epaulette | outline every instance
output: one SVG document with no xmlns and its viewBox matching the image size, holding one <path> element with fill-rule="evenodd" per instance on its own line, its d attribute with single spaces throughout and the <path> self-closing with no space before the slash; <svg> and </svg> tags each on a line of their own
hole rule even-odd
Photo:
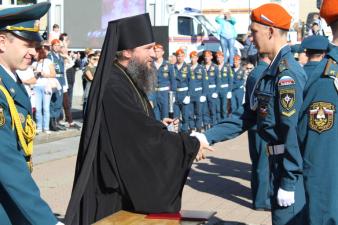
<svg viewBox="0 0 338 225">
<path fill-rule="evenodd" d="M 279 65 L 279 72 L 283 72 L 283 71 L 288 69 L 288 61 L 285 59 L 281 60 L 281 61 Z"/>
<path fill-rule="evenodd" d="M 325 68 L 324 73 L 323 75 L 325 76 L 329 76 L 338 77 L 338 65 L 336 61 L 331 58 L 329 58 Z"/>
</svg>

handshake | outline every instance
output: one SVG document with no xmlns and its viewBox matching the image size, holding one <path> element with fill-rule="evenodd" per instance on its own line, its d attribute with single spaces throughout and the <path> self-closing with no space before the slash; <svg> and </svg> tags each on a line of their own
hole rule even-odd
<svg viewBox="0 0 338 225">
<path fill-rule="evenodd" d="M 202 133 L 197 132 L 193 131 L 190 135 L 190 136 L 195 137 L 199 140 L 200 144 L 199 152 L 198 153 L 196 157 L 196 161 L 199 161 L 206 158 L 206 152 L 209 151 L 214 151 L 214 149 L 212 148 L 207 140 L 206 136 Z"/>
</svg>

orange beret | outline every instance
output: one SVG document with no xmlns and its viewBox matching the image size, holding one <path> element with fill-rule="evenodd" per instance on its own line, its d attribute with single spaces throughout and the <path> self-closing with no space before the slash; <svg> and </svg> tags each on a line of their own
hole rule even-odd
<svg viewBox="0 0 338 225">
<path fill-rule="evenodd" d="M 61 43 L 59 39 L 54 39 L 51 41 L 51 45 L 60 44 Z"/>
<path fill-rule="evenodd" d="M 158 43 L 156 43 L 154 47 L 154 49 L 163 49 L 161 50 L 165 49 L 162 47 L 164 46 Z"/>
<path fill-rule="evenodd" d="M 325 19 L 328 25 L 329 25 L 338 20 L 338 0 L 323 0 L 322 3 L 320 10 L 320 16 Z"/>
<path fill-rule="evenodd" d="M 198 55 L 197 51 L 192 51 L 189 56 L 191 57 L 189 58 L 195 57 L 199 56 Z"/>
<path fill-rule="evenodd" d="M 176 54 L 176 56 L 181 54 L 185 55 L 185 54 L 184 50 L 180 48 L 180 49 L 177 50 L 175 54 Z"/>
<path fill-rule="evenodd" d="M 274 3 L 268 3 L 262 5 L 251 12 L 251 21 L 259 23 L 265 25 L 275 27 L 284 30 L 289 30 L 290 28 L 291 21 L 292 17 L 289 14 L 283 7 L 278 4 Z"/>
<path fill-rule="evenodd" d="M 224 57 L 224 55 L 222 51 L 218 51 L 215 53 L 216 57 L 220 57 L 218 56 Z"/>
<path fill-rule="evenodd" d="M 205 58 L 207 56 L 212 56 L 212 52 L 208 50 L 206 52 L 205 50 L 203 54 Z"/>
</svg>

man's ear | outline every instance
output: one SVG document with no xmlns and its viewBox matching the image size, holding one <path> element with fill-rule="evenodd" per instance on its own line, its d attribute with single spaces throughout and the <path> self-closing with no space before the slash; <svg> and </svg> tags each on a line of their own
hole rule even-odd
<svg viewBox="0 0 338 225">
<path fill-rule="evenodd" d="M 122 53 L 123 57 L 127 59 L 128 59 L 132 58 L 132 50 L 123 50 Z"/>
<path fill-rule="evenodd" d="M 6 44 L 6 43 L 8 40 L 7 36 L 5 34 L 1 33 L 0 34 L 0 52 L 4 52 Z"/>
<path fill-rule="evenodd" d="M 271 39 L 274 34 L 275 30 L 273 29 L 275 28 L 269 27 L 269 39 Z"/>
</svg>

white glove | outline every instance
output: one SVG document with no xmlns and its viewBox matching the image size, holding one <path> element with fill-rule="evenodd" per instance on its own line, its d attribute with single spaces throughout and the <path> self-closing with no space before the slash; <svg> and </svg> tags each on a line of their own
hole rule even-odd
<svg viewBox="0 0 338 225">
<path fill-rule="evenodd" d="M 174 104 L 176 100 L 175 95 L 172 99 L 172 101 Z"/>
<path fill-rule="evenodd" d="M 231 99 L 232 97 L 232 92 L 228 92 L 226 97 L 228 98 L 226 99 Z"/>
<path fill-rule="evenodd" d="M 189 104 L 190 102 L 190 96 L 186 96 L 183 100 L 183 104 Z"/>
<path fill-rule="evenodd" d="M 286 191 L 280 188 L 278 190 L 277 197 L 277 201 L 279 206 L 287 207 L 295 203 L 294 195 L 294 191 Z"/>
<path fill-rule="evenodd" d="M 206 96 L 200 96 L 200 102 L 202 103 L 206 101 Z"/>
<path fill-rule="evenodd" d="M 218 98 L 218 94 L 216 93 L 212 93 L 211 97 L 214 98 Z"/>
<path fill-rule="evenodd" d="M 65 225 L 63 223 L 59 222 L 55 225 Z"/>
<path fill-rule="evenodd" d="M 195 137 L 202 143 L 208 146 L 209 146 L 209 142 L 207 140 L 206 136 L 202 133 L 197 132 L 193 131 L 190 135 L 190 136 Z"/>
</svg>

